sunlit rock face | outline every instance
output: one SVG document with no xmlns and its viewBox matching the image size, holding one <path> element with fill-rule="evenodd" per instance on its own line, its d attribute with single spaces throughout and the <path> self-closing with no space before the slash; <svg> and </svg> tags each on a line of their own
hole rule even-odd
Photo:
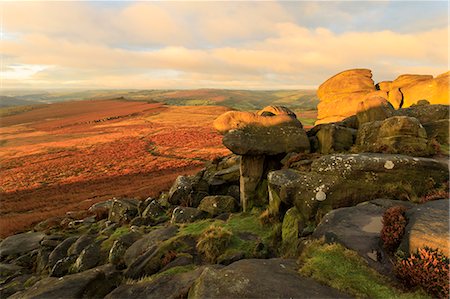
<svg viewBox="0 0 450 299">
<path fill-rule="evenodd" d="M 357 113 L 359 107 L 375 97 L 385 99 L 396 109 L 408 107 L 416 104 L 420 101 L 426 100 L 431 104 L 449 104 L 449 81 L 450 71 L 435 77 L 428 75 L 419 75 L 409 74 L 401 75 L 393 81 L 382 81 L 375 85 L 372 79 L 372 72 L 368 69 L 352 69 L 340 73 L 330 78 L 320 85 L 317 92 L 320 102 L 318 106 L 318 117 L 317 124 L 337 122 L 342 120 Z"/>
</svg>

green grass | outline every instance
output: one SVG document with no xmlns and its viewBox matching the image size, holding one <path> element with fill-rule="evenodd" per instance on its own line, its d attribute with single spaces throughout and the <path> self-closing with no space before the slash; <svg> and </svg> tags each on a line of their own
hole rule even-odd
<svg viewBox="0 0 450 299">
<path fill-rule="evenodd" d="M 102 242 L 101 246 L 101 250 L 104 252 L 106 252 L 110 250 L 114 242 L 118 239 L 123 235 L 129 232 L 130 232 L 130 228 L 126 226 L 121 226 L 123 227 L 118 227 L 109 237 L 109 238 Z"/>
<path fill-rule="evenodd" d="M 184 266 L 177 266 L 169 269 L 163 272 L 157 273 L 150 276 L 145 276 L 136 280 L 132 279 L 128 279 L 125 284 L 135 284 L 139 283 L 150 282 L 164 276 L 172 276 L 177 274 L 184 273 L 195 270 L 197 266 L 193 265 L 188 265 Z"/>
<path fill-rule="evenodd" d="M 273 233 L 271 229 L 262 226 L 258 219 L 258 211 L 255 210 L 251 213 L 244 213 L 232 214 L 229 219 L 225 222 L 221 220 L 208 219 L 182 225 L 178 234 L 179 236 L 188 235 L 198 238 L 199 236 L 211 226 L 218 226 L 223 228 L 232 232 L 231 239 L 227 249 L 224 254 L 228 254 L 236 252 L 243 252 L 248 259 L 255 256 L 254 250 L 257 244 L 261 242 L 267 246 L 272 243 Z M 256 240 L 251 239 L 246 241 L 238 236 L 244 233 L 248 233 L 254 236 Z"/>
<path fill-rule="evenodd" d="M 313 241 L 304 251 L 299 259 L 302 264 L 300 269 L 300 273 L 339 290 L 360 298 L 429 298 L 423 292 L 407 293 L 403 293 L 399 290 L 393 287 L 387 279 L 371 268 L 367 264 L 356 252 L 349 250 L 338 244 L 324 244 L 319 241 Z"/>
</svg>

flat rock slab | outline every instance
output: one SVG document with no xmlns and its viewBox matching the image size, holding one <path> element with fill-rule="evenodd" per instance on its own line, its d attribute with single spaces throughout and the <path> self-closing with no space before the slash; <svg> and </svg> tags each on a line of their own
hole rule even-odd
<svg viewBox="0 0 450 299">
<path fill-rule="evenodd" d="M 137 298 L 148 299 L 155 298 L 153 299 L 170 298 L 177 299 L 186 297 L 190 288 L 203 271 L 203 267 L 202 267 L 195 270 L 183 273 L 172 275 L 164 275 L 150 281 L 146 281 L 134 284 L 122 285 L 106 296 L 105 299 L 135 299 Z"/>
<path fill-rule="evenodd" d="M 45 234 L 40 232 L 27 232 L 29 233 L 24 233 L 11 236 L 3 240 L 0 244 L 0 257 L 11 256 L 19 256 L 23 254 L 27 253 L 35 249 L 39 248 L 40 244 L 39 245 L 40 241 L 44 238 Z"/>
<path fill-rule="evenodd" d="M 406 216 L 409 221 L 405 230 L 405 234 L 400 247 L 403 251 L 413 253 L 418 249 L 426 246 L 435 249 L 440 249 L 445 255 L 450 256 L 449 252 L 450 246 L 449 221 L 449 199 L 443 199 L 441 200 L 431 201 L 417 206 L 407 211 Z"/>
<path fill-rule="evenodd" d="M 304 277 L 298 274 L 295 261 L 286 259 L 247 259 L 241 260 L 221 269 L 206 268 L 190 290 L 188 298 L 349 298 L 346 295 L 336 290 L 318 283 L 312 279 Z"/>
<path fill-rule="evenodd" d="M 408 208 L 414 205 L 409 202 L 385 199 L 378 199 L 369 202 L 365 202 L 353 207 L 341 208 L 332 211 L 326 214 L 312 235 L 317 238 L 325 237 L 325 241 L 329 243 L 337 242 L 350 249 L 355 251 L 366 260 L 374 268 L 383 273 L 389 273 L 391 268 L 389 261 L 383 252 L 380 237 L 380 233 L 382 229 L 382 218 L 384 213 L 389 207 L 396 206 L 404 206 Z"/>
</svg>

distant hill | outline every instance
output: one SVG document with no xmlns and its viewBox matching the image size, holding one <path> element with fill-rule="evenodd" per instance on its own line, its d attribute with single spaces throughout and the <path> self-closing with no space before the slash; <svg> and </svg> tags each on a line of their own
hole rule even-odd
<svg viewBox="0 0 450 299">
<path fill-rule="evenodd" d="M 180 106 L 213 105 L 219 105 L 241 110 L 252 110 L 259 109 L 268 105 L 283 105 L 294 109 L 315 110 L 318 103 L 318 99 L 315 90 L 277 90 L 269 91 L 210 89 L 198 89 L 194 90 L 97 90 L 75 91 L 66 91 L 30 92 L 23 91 L 4 97 L 9 99 L 2 107 L 39 104 L 46 103 L 51 103 L 74 100 L 107 99 L 116 99 L 134 101 L 159 102 L 169 105 Z"/>
<path fill-rule="evenodd" d="M 20 99 L 22 98 L 7 96 L 0 96 L 0 108 L 16 106 L 24 106 L 41 104 L 41 102 L 32 100 Z"/>
</svg>

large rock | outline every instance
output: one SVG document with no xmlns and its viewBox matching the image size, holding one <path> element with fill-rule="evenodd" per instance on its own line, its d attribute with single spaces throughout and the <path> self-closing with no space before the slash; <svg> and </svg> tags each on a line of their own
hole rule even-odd
<svg viewBox="0 0 450 299">
<path fill-rule="evenodd" d="M 177 178 L 171 187 L 169 191 L 169 195 L 168 200 L 170 204 L 174 205 L 187 204 L 192 201 L 192 197 L 194 190 L 194 186 L 197 181 L 195 176 L 178 176 Z"/>
<path fill-rule="evenodd" d="M 9 298 L 36 298 L 48 299 L 71 298 L 102 298 L 118 285 L 119 281 L 116 270 L 110 265 L 105 265 L 100 267 L 76 274 L 66 276 L 59 278 L 52 277 L 44 278 L 31 287 L 24 291 L 17 293 Z"/>
<path fill-rule="evenodd" d="M 406 216 L 409 221 L 405 230 L 405 234 L 400 247 L 403 251 L 412 253 L 421 248 L 428 247 L 441 250 L 447 257 L 450 257 L 449 210 L 449 199 L 444 199 L 440 200 L 432 201 L 419 205 L 407 211 Z"/>
<path fill-rule="evenodd" d="M 7 237 L 0 244 L 0 257 L 2 258 L 8 256 L 17 257 L 21 255 L 25 254 L 40 247 L 40 241 L 44 238 L 45 234 L 40 232 L 26 232 L 28 233 L 23 233 Z"/>
<path fill-rule="evenodd" d="M 396 116 L 380 121 L 376 121 L 363 124 L 358 131 L 356 141 L 356 150 L 359 152 L 379 152 L 397 154 L 405 154 L 415 156 L 426 156 L 430 155 L 430 150 L 428 146 L 427 134 L 425 129 L 422 125 L 416 118 L 404 116 Z"/>
<path fill-rule="evenodd" d="M 149 299 L 154 298 L 154 299 L 169 298 L 175 299 L 182 298 L 186 298 L 189 290 L 195 281 L 202 272 L 204 268 L 199 268 L 192 271 L 171 275 L 162 275 L 149 281 L 145 281 L 129 285 L 129 284 L 122 285 L 106 296 L 105 299 L 126 299 L 145 298 Z"/>
<path fill-rule="evenodd" d="M 135 199 L 113 199 L 109 213 L 108 220 L 117 223 L 126 223 L 130 221 L 138 215 L 138 211 L 139 201 Z"/>
<path fill-rule="evenodd" d="M 170 227 L 159 228 L 152 231 L 145 235 L 140 239 L 132 244 L 126 251 L 124 256 L 124 260 L 127 266 L 131 265 L 136 259 L 147 251 L 153 246 L 162 242 L 163 241 L 168 239 L 172 237 L 177 233 L 178 229 L 176 226 L 168 226 Z"/>
<path fill-rule="evenodd" d="M 137 232 L 132 232 L 125 234 L 120 237 L 114 242 L 109 252 L 109 254 L 108 259 L 109 263 L 122 267 L 125 263 L 124 258 L 124 256 L 128 248 L 142 237 L 141 233 Z"/>
<path fill-rule="evenodd" d="M 312 279 L 300 276 L 296 270 L 297 266 L 294 260 L 280 259 L 247 259 L 238 261 L 222 269 L 215 269 L 208 267 L 205 269 L 189 292 L 188 298 L 346 298 L 346 295 L 326 286 L 319 284 Z"/>
<path fill-rule="evenodd" d="M 368 202 L 364 202 L 353 207 L 340 208 L 329 212 L 324 217 L 313 233 L 313 237 L 318 238 L 324 237 L 326 242 L 331 243 L 337 242 L 350 249 L 355 251 L 367 261 L 369 265 L 381 272 L 388 274 L 392 268 L 389 257 L 384 253 L 380 237 L 380 233 L 383 227 L 382 222 L 383 215 L 386 209 L 395 206 L 404 206 L 408 208 L 413 206 L 411 202 L 383 199 L 378 199 Z"/>
<path fill-rule="evenodd" d="M 100 261 L 100 244 L 97 242 L 93 242 L 95 243 L 91 244 L 82 250 L 82 251 L 76 260 L 73 266 L 74 273 L 75 272 L 82 272 L 95 267 Z"/>
<path fill-rule="evenodd" d="M 217 195 L 215 196 L 208 196 L 202 199 L 201 203 L 198 207 L 199 210 L 209 213 L 211 216 L 215 216 L 219 215 L 223 213 L 231 213 L 236 211 L 237 205 L 236 200 L 230 196 L 225 196 Z"/>
<path fill-rule="evenodd" d="M 397 110 L 397 114 L 412 117 L 418 119 L 420 123 L 425 124 L 439 120 L 449 119 L 450 106 L 446 105 L 418 105 L 410 107 Z"/>
<path fill-rule="evenodd" d="M 378 198 L 386 198 L 416 201 L 433 188 L 430 182 L 438 185 L 448 180 L 448 166 L 434 159 L 412 157 L 400 155 L 366 154 L 355 154 L 349 155 L 339 154 L 337 155 L 327 155 L 313 161 L 311 165 L 311 172 L 303 172 L 287 169 L 270 172 L 268 176 L 269 190 L 269 210 L 276 215 L 281 208 L 295 205 L 299 211 L 305 223 L 314 225 L 329 211 L 336 208 L 352 206 L 362 202 Z"/>
<path fill-rule="evenodd" d="M 305 132 L 301 126 L 285 125 L 277 125 L 279 126 L 266 127 L 248 126 L 241 129 L 232 130 L 225 134 L 223 138 L 223 144 L 235 154 L 244 155 L 274 155 L 291 152 L 307 152 L 310 150 L 310 146 L 308 138 Z"/>
<path fill-rule="evenodd" d="M 172 224 L 181 223 L 188 223 L 196 221 L 202 219 L 207 218 L 207 213 L 203 211 L 196 208 L 179 206 L 174 209 L 172 213 L 171 222 Z"/>
<path fill-rule="evenodd" d="M 427 133 L 428 138 L 430 139 L 434 139 L 441 144 L 449 144 L 450 142 L 449 136 L 450 120 L 448 119 L 440 119 L 442 120 L 438 120 L 427 123 L 423 125 Z"/>
<path fill-rule="evenodd" d="M 77 241 L 78 237 L 74 236 L 66 239 L 62 242 L 56 247 L 54 249 L 50 254 L 49 256 L 48 263 L 49 268 L 52 269 L 55 264 L 60 260 L 66 257 L 68 252 L 68 249 Z"/>
<path fill-rule="evenodd" d="M 433 104 L 449 104 L 449 71 L 434 78 L 430 75 L 401 75 L 391 83 L 391 89 L 395 89 L 398 88 L 402 94 L 402 107 L 408 107 L 416 103 L 421 100 L 426 100 Z"/>
<path fill-rule="evenodd" d="M 95 241 L 96 236 L 92 234 L 85 234 L 87 235 L 82 235 L 68 248 L 67 253 L 69 255 L 74 255 L 78 256 L 82 251 L 85 248 Z"/>
<path fill-rule="evenodd" d="M 314 135 L 317 139 L 317 152 L 324 154 L 329 154 L 331 153 L 348 151 L 353 146 L 357 131 L 355 129 L 349 128 L 335 124 L 322 124 L 315 127 L 308 132 L 308 135 Z"/>
<path fill-rule="evenodd" d="M 367 122 L 380 121 L 390 117 L 394 116 L 395 110 L 393 106 L 389 103 L 385 97 L 373 96 L 359 103 L 356 115 L 358 120 L 359 126 Z"/>
<path fill-rule="evenodd" d="M 367 69 L 352 69 L 340 73 L 330 78 L 319 86 L 319 88 L 317 92 L 320 102 L 318 106 L 318 119 L 316 124 L 335 122 L 342 120 L 345 118 L 356 114 L 359 103 L 368 97 L 368 95 L 376 91 L 372 77 L 371 71 Z"/>
</svg>

